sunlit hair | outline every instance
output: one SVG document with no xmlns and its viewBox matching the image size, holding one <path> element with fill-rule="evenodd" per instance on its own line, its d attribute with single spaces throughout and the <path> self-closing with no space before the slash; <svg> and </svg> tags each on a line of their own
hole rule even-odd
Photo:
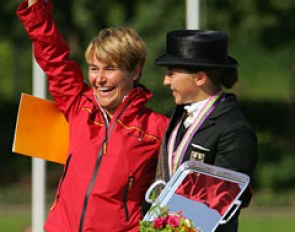
<svg viewBox="0 0 295 232">
<path fill-rule="evenodd" d="M 116 64 L 119 68 L 130 72 L 134 71 L 135 67 L 139 64 L 143 68 L 145 62 L 146 56 L 146 47 L 144 42 L 133 29 L 125 27 L 115 28 L 110 28 L 102 29 L 99 34 L 91 41 L 86 50 L 85 55 L 86 60 L 88 63 L 92 63 L 95 56 L 98 61 L 108 64 Z M 137 78 L 139 79 L 142 74 Z"/>
</svg>

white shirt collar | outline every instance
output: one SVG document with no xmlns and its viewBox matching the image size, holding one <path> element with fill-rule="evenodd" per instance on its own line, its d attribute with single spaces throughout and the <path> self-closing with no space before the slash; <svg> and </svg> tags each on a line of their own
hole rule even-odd
<svg viewBox="0 0 295 232">
<path fill-rule="evenodd" d="M 205 104 L 206 103 L 208 99 L 205 99 L 205 100 L 193 103 L 192 103 L 189 105 L 184 106 L 184 109 L 187 111 L 188 115 L 186 119 L 184 120 L 184 124 L 185 128 L 188 128 L 192 123 L 196 117 L 197 117 L 200 110 Z"/>
<path fill-rule="evenodd" d="M 192 103 L 189 105 L 184 106 L 184 108 L 187 112 L 188 114 L 193 113 L 197 113 L 199 110 L 200 109 L 202 108 L 205 103 L 206 103 L 207 99 L 205 99 L 205 100 L 193 103 Z"/>
</svg>

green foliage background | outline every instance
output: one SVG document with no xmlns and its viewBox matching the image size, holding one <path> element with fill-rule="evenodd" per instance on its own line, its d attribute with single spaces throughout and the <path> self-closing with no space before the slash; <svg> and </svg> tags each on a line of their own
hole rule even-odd
<svg viewBox="0 0 295 232">
<path fill-rule="evenodd" d="M 295 26 L 294 28 L 295 4 L 294 0 L 243 0 L 239 1 L 231 0 L 201 0 L 201 29 L 208 29 L 225 31 L 229 34 L 230 42 L 229 53 L 240 62 L 239 72 L 240 76 L 239 82 L 232 91 L 237 94 L 243 111 L 252 124 L 258 135 L 260 152 L 258 165 L 254 181 L 254 191 L 264 191 L 281 192 L 295 187 L 295 173 L 293 169 L 295 162 L 295 125 L 294 121 L 295 111 L 295 88 L 294 77 L 295 73 L 294 48 Z M 163 70 L 153 64 L 153 60 L 164 51 L 166 31 L 185 28 L 185 1 L 173 0 L 112 0 L 108 1 L 86 0 L 53 0 L 56 21 L 62 33 L 66 38 L 72 51 L 71 57 L 81 63 L 82 69 L 86 72 L 86 68 L 84 60 L 84 51 L 88 43 L 102 28 L 112 26 L 129 26 L 135 28 L 147 43 L 148 57 L 142 79 L 143 83 L 154 92 L 154 97 L 149 106 L 169 116 L 174 105 L 169 90 L 162 85 Z M 1 153 L 0 158 L 0 185 L 7 186 L 21 182 L 30 176 L 30 159 L 26 157 L 16 156 L 11 152 L 18 102 L 21 92 L 31 93 L 32 81 L 32 61 L 31 44 L 15 14 L 16 8 L 20 0 L 0 1 L 0 16 L 1 20 L 0 31 L 0 107 L 1 111 L 0 138 Z M 54 170 L 61 169 L 49 163 L 49 185 L 54 187 L 57 179 Z"/>
</svg>

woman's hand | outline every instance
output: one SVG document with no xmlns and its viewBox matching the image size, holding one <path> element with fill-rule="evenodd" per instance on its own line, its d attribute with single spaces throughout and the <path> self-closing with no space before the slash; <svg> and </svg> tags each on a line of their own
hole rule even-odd
<svg viewBox="0 0 295 232">
<path fill-rule="evenodd" d="M 30 6 L 37 2 L 39 0 L 28 0 L 28 6 Z"/>
</svg>

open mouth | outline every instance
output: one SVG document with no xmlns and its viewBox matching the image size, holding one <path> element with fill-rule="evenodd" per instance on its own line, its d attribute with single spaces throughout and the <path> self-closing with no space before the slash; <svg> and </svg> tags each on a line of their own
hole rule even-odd
<svg viewBox="0 0 295 232">
<path fill-rule="evenodd" d="M 96 90 L 99 92 L 104 95 L 107 94 L 115 89 L 115 87 L 111 87 L 109 86 L 107 87 L 100 87 Z"/>
</svg>

